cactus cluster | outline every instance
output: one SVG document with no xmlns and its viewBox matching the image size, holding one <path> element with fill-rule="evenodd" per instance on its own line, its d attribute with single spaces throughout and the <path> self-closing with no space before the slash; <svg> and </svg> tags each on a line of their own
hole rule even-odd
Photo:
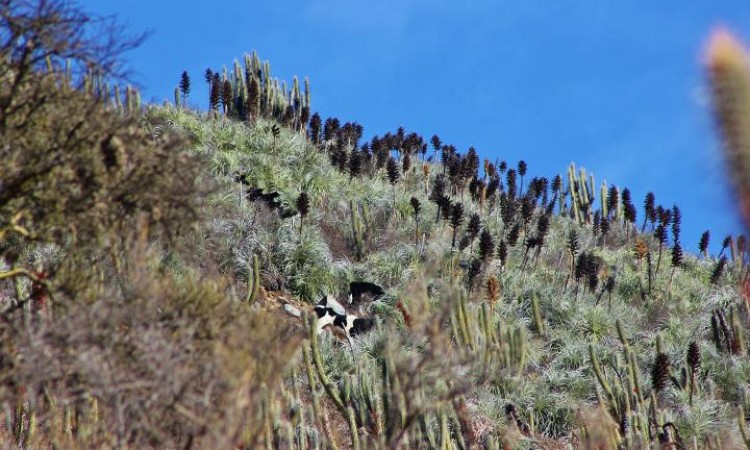
<svg viewBox="0 0 750 450">
<path fill-rule="evenodd" d="M 310 90 L 309 81 L 305 78 L 304 87 L 300 86 L 299 78 L 294 77 L 291 87 L 272 76 L 270 63 L 266 61 L 262 62 L 255 52 L 244 56 L 242 64 L 236 59 L 230 71 L 226 66 L 220 72 L 207 68 L 204 75 L 209 87 L 209 109 L 216 114 L 220 113 L 234 119 L 250 122 L 262 118 L 274 118 L 283 124 L 302 131 L 310 118 Z M 183 106 L 189 90 L 189 74 L 184 71 L 176 93 L 181 94 Z M 178 108 L 180 104 L 178 95 L 175 102 Z"/>
</svg>

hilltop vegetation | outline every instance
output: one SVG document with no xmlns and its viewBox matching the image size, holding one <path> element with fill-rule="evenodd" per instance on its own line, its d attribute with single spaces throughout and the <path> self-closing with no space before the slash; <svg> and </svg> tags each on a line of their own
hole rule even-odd
<svg viewBox="0 0 750 450">
<path fill-rule="evenodd" d="M 719 257 L 706 255 L 709 237 L 682 247 L 678 206 L 660 206 L 650 193 L 639 208 L 627 189 L 595 184 L 593 176 L 572 166 L 563 174 L 535 175 L 525 162 L 484 161 L 475 148 L 462 153 L 449 144 L 402 129 L 365 141 L 360 124 L 320 118 L 311 108 L 310 86 L 293 81 L 290 88 L 271 77 L 271 67 L 252 54 L 229 70 L 204 74 L 211 91 L 207 113 L 186 108 L 190 79 L 184 74 L 172 105 L 141 105 L 135 90 L 110 87 L 100 56 L 80 50 L 93 46 L 83 37 L 73 46 L 68 31 L 89 23 L 78 11 L 34 8 L 34 2 L 0 4 L 4 31 L 15 37 L 0 51 L 0 158 L 0 304 L 0 397 L 4 419 L 0 437 L 7 448 L 461 448 L 750 448 L 747 429 L 750 369 L 747 334 L 750 312 L 739 285 L 746 273 L 745 238 L 726 238 Z M 315 334 L 313 306 L 323 294 L 346 297 L 349 281 L 368 280 L 384 287 L 387 295 L 368 305 L 365 314 L 377 318 L 376 329 L 354 340 L 352 349 L 329 334 Z M 723 108 L 719 123 L 735 124 L 739 108 Z M 730 144 L 741 148 L 744 135 L 726 126 Z M 721 85 L 726 65 L 713 66 L 716 86 Z M 284 303 L 301 309 L 301 319 L 283 312 Z"/>
</svg>

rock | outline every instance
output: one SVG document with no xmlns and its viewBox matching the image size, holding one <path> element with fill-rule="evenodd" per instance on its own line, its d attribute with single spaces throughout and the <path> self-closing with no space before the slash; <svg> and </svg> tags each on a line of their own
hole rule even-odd
<svg viewBox="0 0 750 450">
<path fill-rule="evenodd" d="M 301 317 L 301 311 L 297 308 L 294 306 L 290 304 L 285 304 L 284 307 L 284 311 L 288 314 L 292 316 L 297 318 Z"/>
</svg>

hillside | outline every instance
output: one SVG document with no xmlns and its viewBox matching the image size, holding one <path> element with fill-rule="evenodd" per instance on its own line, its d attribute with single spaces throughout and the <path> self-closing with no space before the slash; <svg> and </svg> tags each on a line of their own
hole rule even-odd
<svg viewBox="0 0 750 450">
<path fill-rule="evenodd" d="M 707 255 L 708 233 L 700 243 L 680 242 L 680 209 L 650 194 L 642 203 L 623 187 L 597 185 L 593 175 L 572 165 L 558 174 L 537 174 L 522 161 L 488 161 L 474 149 L 462 150 L 403 128 L 365 141 L 361 125 L 315 115 L 308 83 L 280 83 L 254 53 L 222 73 L 206 73 L 211 89 L 209 112 L 191 110 L 178 89 L 174 105 L 140 105 L 135 90 L 113 88 L 96 71 L 86 70 L 79 79 L 49 54 L 45 68 L 8 56 L 1 66 L 0 107 L 3 167 L 0 171 L 0 301 L 0 396 L 4 419 L 0 439 L 6 448 L 352 448 L 529 449 L 748 448 L 750 359 L 747 336 L 750 306 L 739 289 L 746 272 L 745 238 L 726 238 L 719 256 Z M 345 303 L 352 280 L 382 285 L 386 293 L 358 313 L 375 319 L 375 328 L 348 341 L 316 331 L 314 305 L 327 293 Z"/>
<path fill-rule="evenodd" d="M 659 245 L 659 235 L 666 227 L 673 243 L 676 226 L 668 219 L 641 228 L 625 219 L 623 204 L 609 200 L 609 228 L 603 234 L 598 208 L 578 223 L 568 194 L 554 202 L 555 193 L 534 191 L 539 179 L 518 186 L 515 206 L 504 206 L 507 180 L 502 180 L 498 200 L 472 196 L 467 186 L 445 196 L 465 209 L 452 252 L 454 213 L 443 219 L 430 197 L 444 167 L 417 159 L 405 173 L 401 159 L 398 182 L 392 184 L 384 167 L 356 176 L 331 166 L 335 143 L 313 145 L 296 131 L 284 127 L 274 140 L 272 122 L 258 121 L 251 127 L 231 121 L 214 121 L 172 108 L 158 108 L 147 113 L 148 123 L 167 124 L 199 143 L 193 150 L 208 157 L 226 186 L 221 202 L 236 206 L 230 217 L 210 221 L 211 238 L 195 245 L 201 255 L 214 250 L 213 259 L 242 285 L 255 254 L 259 257 L 263 287 L 314 304 L 323 292 L 345 297 L 350 280 L 369 280 L 383 285 L 389 294 L 368 310 L 382 321 L 377 330 L 355 341 L 356 364 L 349 355 L 347 347 L 321 335 L 321 368 L 346 408 L 351 408 L 365 449 L 377 444 L 373 429 L 391 426 L 380 445 L 399 436 L 399 423 L 416 414 L 409 439 L 438 445 L 450 435 L 451 445 L 468 446 L 488 440 L 545 446 L 547 437 L 567 442 L 580 420 L 593 420 L 597 398 L 612 417 L 597 416 L 595 427 L 610 427 L 613 440 L 618 430 L 634 449 L 658 424 L 673 423 L 684 442 L 699 442 L 734 428 L 737 411 L 730 405 L 744 402 L 748 369 L 746 350 L 733 351 L 727 339 L 743 340 L 741 320 L 748 312 L 735 287 L 741 258 L 730 261 L 688 254 L 676 258 L 673 244 Z M 292 206 L 302 191 L 311 198 L 308 216 L 284 219 L 261 202 L 249 203 L 239 194 L 246 189 L 233 179 L 241 172 L 252 186 L 279 193 L 285 203 Z M 282 411 L 305 404 L 305 376 L 287 381 L 294 390 Z M 530 427 L 531 437 L 516 437 L 505 408 L 514 404 L 519 420 Z M 315 428 L 315 413 L 307 410 L 311 423 L 295 424 L 295 436 L 327 436 Z M 381 399 L 383 363 L 400 390 Z M 583 185 L 577 172 L 573 188 L 566 182 L 558 192 L 567 194 Z M 372 423 L 371 411 L 397 416 Z M 475 213 L 480 219 L 479 231 L 468 229 Z M 663 218 L 675 210 L 654 206 Z M 416 221 L 411 199 L 416 198 L 420 206 Z M 389 412 L 388 401 L 406 403 Z M 658 357 L 665 361 L 663 369 L 654 369 Z M 542 247 L 529 244 L 543 235 Z M 688 363 L 689 348 L 698 362 Z M 304 363 L 292 373 L 305 373 Z"/>
</svg>

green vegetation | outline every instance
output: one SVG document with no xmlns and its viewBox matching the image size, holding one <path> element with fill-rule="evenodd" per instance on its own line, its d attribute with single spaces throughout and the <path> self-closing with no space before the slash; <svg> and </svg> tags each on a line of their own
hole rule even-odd
<svg viewBox="0 0 750 450">
<path fill-rule="evenodd" d="M 571 165 L 564 176 L 534 177 L 526 163 L 483 162 L 473 147 L 463 154 L 432 136 L 433 157 L 422 137 L 403 128 L 363 143 L 361 125 L 311 114 L 309 83 L 286 87 L 254 53 L 231 70 L 205 71 L 210 93 L 208 113 L 188 109 L 190 76 L 182 73 L 173 106 L 140 105 L 136 90 L 107 87 L 107 63 L 85 36 L 68 33 L 89 23 L 86 16 L 49 1 L 48 9 L 0 4 L 4 29 L 21 34 L 0 52 L 0 256 L 0 368 L 1 442 L 8 448 L 267 448 L 309 449 L 430 448 L 448 449 L 563 448 L 750 448 L 746 413 L 750 408 L 749 304 L 743 294 L 747 274 L 745 238 L 724 240 L 728 256 L 708 257 L 706 233 L 692 256 L 680 243 L 680 208 L 657 205 L 653 193 L 646 196 L 641 224 L 628 188 L 597 186 L 593 175 Z M 731 157 L 745 158 L 750 81 L 743 51 L 723 34 L 712 48 L 709 61 L 719 120 Z M 344 296 L 353 280 L 369 280 L 386 288 L 387 294 L 366 308 L 379 322 L 375 330 L 354 340 L 353 353 L 328 333 L 317 335 L 312 305 L 325 293 Z M 742 200 L 748 177 L 741 162 L 733 165 Z M 285 302 L 304 310 L 300 319 L 283 312 Z"/>
</svg>

